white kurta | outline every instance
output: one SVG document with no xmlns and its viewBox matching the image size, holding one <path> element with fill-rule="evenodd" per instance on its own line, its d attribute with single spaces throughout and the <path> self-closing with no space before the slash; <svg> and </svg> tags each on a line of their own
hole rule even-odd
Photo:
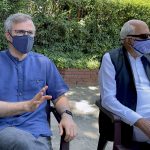
<svg viewBox="0 0 150 150">
<path fill-rule="evenodd" d="M 106 53 L 103 58 L 103 59 L 99 73 L 100 95 L 101 93 L 103 107 L 104 107 L 115 114 L 116 114 L 122 118 L 122 120 L 128 124 L 132 125 L 139 119 L 143 117 L 146 118 L 150 118 L 150 83 L 145 73 L 142 62 L 141 63 L 141 58 L 139 57 L 135 59 L 129 54 L 128 53 L 131 64 L 131 67 L 133 72 L 137 94 L 137 103 L 136 112 L 121 104 L 116 98 L 116 88 L 115 73 L 115 69 L 111 61 L 109 53 Z M 135 141 L 141 141 L 150 142 L 150 141 L 147 136 L 138 129 L 139 128 L 134 127 L 134 133 L 133 137 Z"/>
</svg>

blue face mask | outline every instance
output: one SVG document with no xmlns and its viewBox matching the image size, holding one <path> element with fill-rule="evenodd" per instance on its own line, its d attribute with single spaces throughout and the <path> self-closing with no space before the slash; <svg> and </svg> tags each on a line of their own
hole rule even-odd
<svg viewBox="0 0 150 150">
<path fill-rule="evenodd" d="M 34 42 L 34 37 L 32 37 L 28 35 L 24 35 L 22 36 L 12 36 L 12 43 L 11 43 L 15 48 L 16 49 L 20 52 L 24 54 L 25 54 L 32 50 L 32 49 Z"/>
<path fill-rule="evenodd" d="M 138 53 L 142 54 L 146 54 L 150 53 L 150 39 L 145 39 L 147 40 L 135 40 L 134 43 L 133 47 Z"/>
</svg>

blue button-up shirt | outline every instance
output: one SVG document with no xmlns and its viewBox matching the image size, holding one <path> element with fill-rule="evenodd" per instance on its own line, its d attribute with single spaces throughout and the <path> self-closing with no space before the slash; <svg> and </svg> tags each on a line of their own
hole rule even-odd
<svg viewBox="0 0 150 150">
<path fill-rule="evenodd" d="M 0 101 L 15 102 L 17 102 L 29 100 L 33 98 L 40 90 L 40 89 L 46 85 L 48 85 L 48 89 L 46 94 L 51 95 L 53 100 L 57 99 L 57 98 L 63 94 L 68 91 L 68 87 L 64 82 L 56 67 L 53 62 L 46 57 L 41 54 L 36 53 L 32 52 L 28 53 L 27 57 L 21 61 L 20 61 L 12 56 L 8 50 L 4 51 L 1 51 L 0 54 Z M 49 128 L 49 125 L 47 121 L 47 115 L 45 111 L 45 107 L 47 103 L 46 100 L 37 110 L 33 112 L 29 112 L 14 116 L 8 117 L 0 118 L 0 130 L 6 127 L 10 126 L 14 126 L 21 129 L 29 132 L 35 136 L 38 137 L 39 135 L 44 136 L 51 136 L 52 134 Z"/>
</svg>

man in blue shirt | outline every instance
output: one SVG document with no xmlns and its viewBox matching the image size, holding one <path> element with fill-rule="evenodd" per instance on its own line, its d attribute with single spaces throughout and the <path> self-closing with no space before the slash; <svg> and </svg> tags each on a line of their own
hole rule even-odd
<svg viewBox="0 0 150 150">
<path fill-rule="evenodd" d="M 22 13 L 18 13 L 9 16 L 5 22 L 5 35 L 8 42 L 8 49 L 0 52 L 0 150 L 34 150 L 32 149 L 41 150 L 48 150 L 51 146 L 49 142 L 48 137 L 52 136 L 47 120 L 47 116 L 45 111 L 45 107 L 47 103 L 46 99 L 51 99 L 55 106 L 57 110 L 61 115 L 62 118 L 59 126 L 61 136 L 63 133 L 63 127 L 66 132 L 65 140 L 68 141 L 72 140 L 76 135 L 76 125 L 73 120 L 70 114 L 70 110 L 68 100 L 64 94 L 68 91 L 68 86 L 64 82 L 56 67 L 51 60 L 44 56 L 40 54 L 31 51 L 33 46 L 35 33 L 35 27 L 32 20 L 30 16 Z"/>
</svg>

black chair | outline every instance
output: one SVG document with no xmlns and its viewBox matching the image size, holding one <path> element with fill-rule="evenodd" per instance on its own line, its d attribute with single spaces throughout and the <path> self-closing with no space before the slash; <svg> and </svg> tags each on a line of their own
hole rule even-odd
<svg viewBox="0 0 150 150">
<path fill-rule="evenodd" d="M 125 139 L 126 138 L 125 134 L 130 134 L 129 131 L 122 131 L 125 129 L 121 126 L 124 126 L 125 123 L 122 122 L 119 116 L 116 115 L 110 112 L 103 107 L 102 108 L 101 101 L 102 100 L 98 100 L 94 103 L 99 107 L 100 112 L 99 115 L 99 129 L 100 135 L 99 139 L 98 146 L 97 150 L 101 150 L 105 149 L 105 147 L 107 143 L 107 141 L 113 141 L 113 150 L 131 150 L 130 145 L 131 147 L 131 143 L 124 143 L 122 139 L 123 135 L 126 142 L 127 141 L 129 140 Z M 127 147 L 124 146 L 126 145 Z"/>
<path fill-rule="evenodd" d="M 46 107 L 47 115 L 47 119 L 51 127 L 51 118 L 50 120 L 51 116 L 51 112 L 52 112 L 56 119 L 58 123 L 60 122 L 61 118 L 60 114 L 58 113 L 54 107 L 50 105 L 50 101 L 47 101 L 47 109 Z M 61 137 L 60 144 L 60 149 L 58 150 L 69 150 L 69 142 L 66 142 L 64 139 L 65 135 L 65 131 L 64 133 Z"/>
</svg>

